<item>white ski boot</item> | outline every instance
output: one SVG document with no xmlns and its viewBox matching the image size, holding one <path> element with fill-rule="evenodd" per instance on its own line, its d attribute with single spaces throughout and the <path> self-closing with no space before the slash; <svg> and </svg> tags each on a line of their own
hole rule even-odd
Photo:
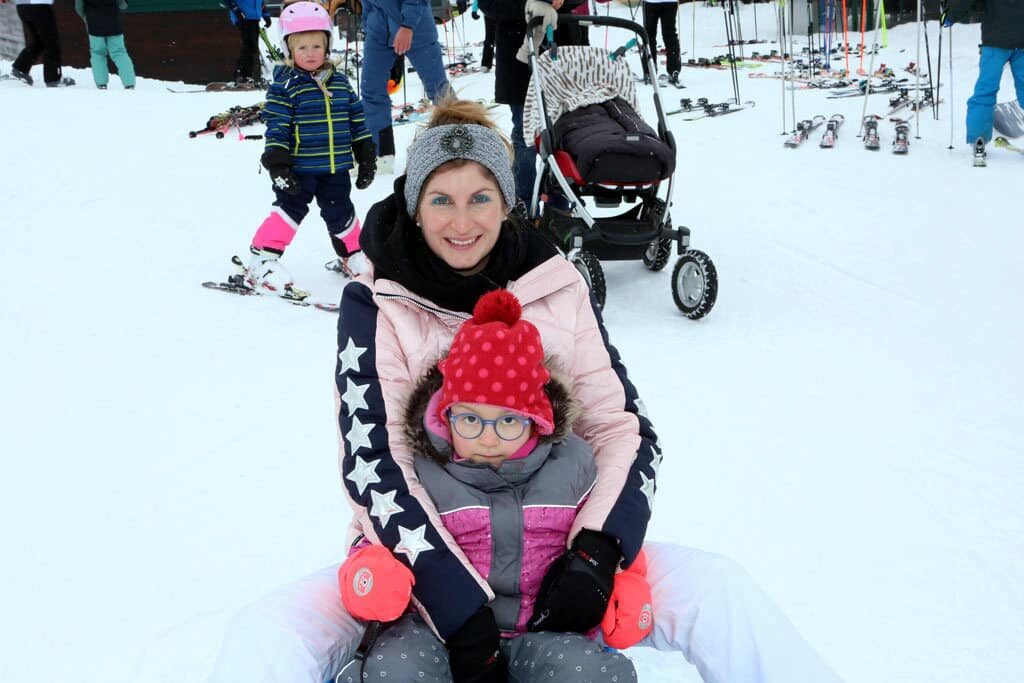
<svg viewBox="0 0 1024 683">
<path fill-rule="evenodd" d="M 973 154 L 973 167 L 987 167 L 987 156 L 984 139 L 979 137 L 974 143 Z"/>
<path fill-rule="evenodd" d="M 272 251 L 251 248 L 252 254 L 248 265 L 244 267 L 244 274 L 245 284 L 256 290 L 274 293 L 287 298 L 302 299 L 307 297 L 309 293 L 294 287 L 292 276 L 280 262 L 280 254 Z M 240 264 L 240 259 L 235 264 Z"/>
</svg>

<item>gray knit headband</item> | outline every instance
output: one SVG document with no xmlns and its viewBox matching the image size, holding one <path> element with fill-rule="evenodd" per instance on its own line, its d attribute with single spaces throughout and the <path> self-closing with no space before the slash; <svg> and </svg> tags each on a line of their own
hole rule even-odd
<svg viewBox="0 0 1024 683">
<path fill-rule="evenodd" d="M 408 214 L 414 218 L 424 183 L 432 172 L 442 164 L 455 159 L 463 159 L 475 161 L 491 171 L 496 179 L 508 209 L 512 209 L 516 203 L 515 186 L 511 159 L 506 146 L 497 131 L 485 126 L 474 124 L 452 124 L 427 128 L 416 137 L 407 150 L 406 179 L 404 191 Z"/>
</svg>

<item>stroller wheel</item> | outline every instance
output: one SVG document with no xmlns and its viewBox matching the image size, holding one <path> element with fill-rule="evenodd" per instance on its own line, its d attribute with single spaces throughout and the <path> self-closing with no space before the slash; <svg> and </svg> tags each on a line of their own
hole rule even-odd
<svg viewBox="0 0 1024 683">
<path fill-rule="evenodd" d="M 716 268 L 708 255 L 698 250 L 686 250 L 677 262 L 672 273 L 672 292 L 675 303 L 687 318 L 694 320 L 704 317 L 712 308 L 716 302 L 718 285 Z"/>
<path fill-rule="evenodd" d="M 671 255 L 672 248 L 674 240 L 672 237 L 663 237 L 651 243 L 642 256 L 642 260 L 645 266 L 650 270 L 654 272 L 661 271 L 667 264 Z"/>
<path fill-rule="evenodd" d="M 606 284 L 603 269 L 597 257 L 585 250 L 579 249 L 569 253 L 569 260 L 582 275 L 590 288 L 596 300 L 599 309 L 603 310 L 606 299 Z"/>
</svg>

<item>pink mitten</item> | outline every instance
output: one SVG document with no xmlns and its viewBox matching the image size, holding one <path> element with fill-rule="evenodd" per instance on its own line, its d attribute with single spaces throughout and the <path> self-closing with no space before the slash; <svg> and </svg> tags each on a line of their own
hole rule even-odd
<svg viewBox="0 0 1024 683">
<path fill-rule="evenodd" d="M 378 545 L 368 545 L 350 556 L 338 569 L 339 586 L 344 607 L 353 616 L 361 620 L 388 622 L 399 618 L 407 609 L 415 580 L 412 572 L 385 547 Z"/>
</svg>

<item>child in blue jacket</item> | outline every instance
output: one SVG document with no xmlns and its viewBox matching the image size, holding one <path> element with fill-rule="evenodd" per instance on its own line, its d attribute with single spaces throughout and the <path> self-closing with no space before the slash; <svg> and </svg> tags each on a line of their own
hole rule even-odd
<svg viewBox="0 0 1024 683">
<path fill-rule="evenodd" d="M 253 255 L 244 275 L 250 286 L 280 293 L 295 291 L 291 277 L 279 261 L 315 197 L 338 259 L 332 268 L 349 276 L 348 258 L 358 251 L 359 225 L 350 196 L 351 184 L 349 171 L 358 163 L 357 190 L 370 186 L 376 171 L 376 158 L 371 135 L 365 124 L 362 104 L 345 75 L 327 60 L 333 28 L 325 9 L 315 2 L 297 2 L 284 8 L 280 20 L 286 51 L 286 66 L 278 70 L 274 83 L 269 87 L 263 117 L 267 125 L 265 151 L 260 161 L 270 174 L 276 198 L 273 210 L 257 229 L 250 246 Z"/>
</svg>

